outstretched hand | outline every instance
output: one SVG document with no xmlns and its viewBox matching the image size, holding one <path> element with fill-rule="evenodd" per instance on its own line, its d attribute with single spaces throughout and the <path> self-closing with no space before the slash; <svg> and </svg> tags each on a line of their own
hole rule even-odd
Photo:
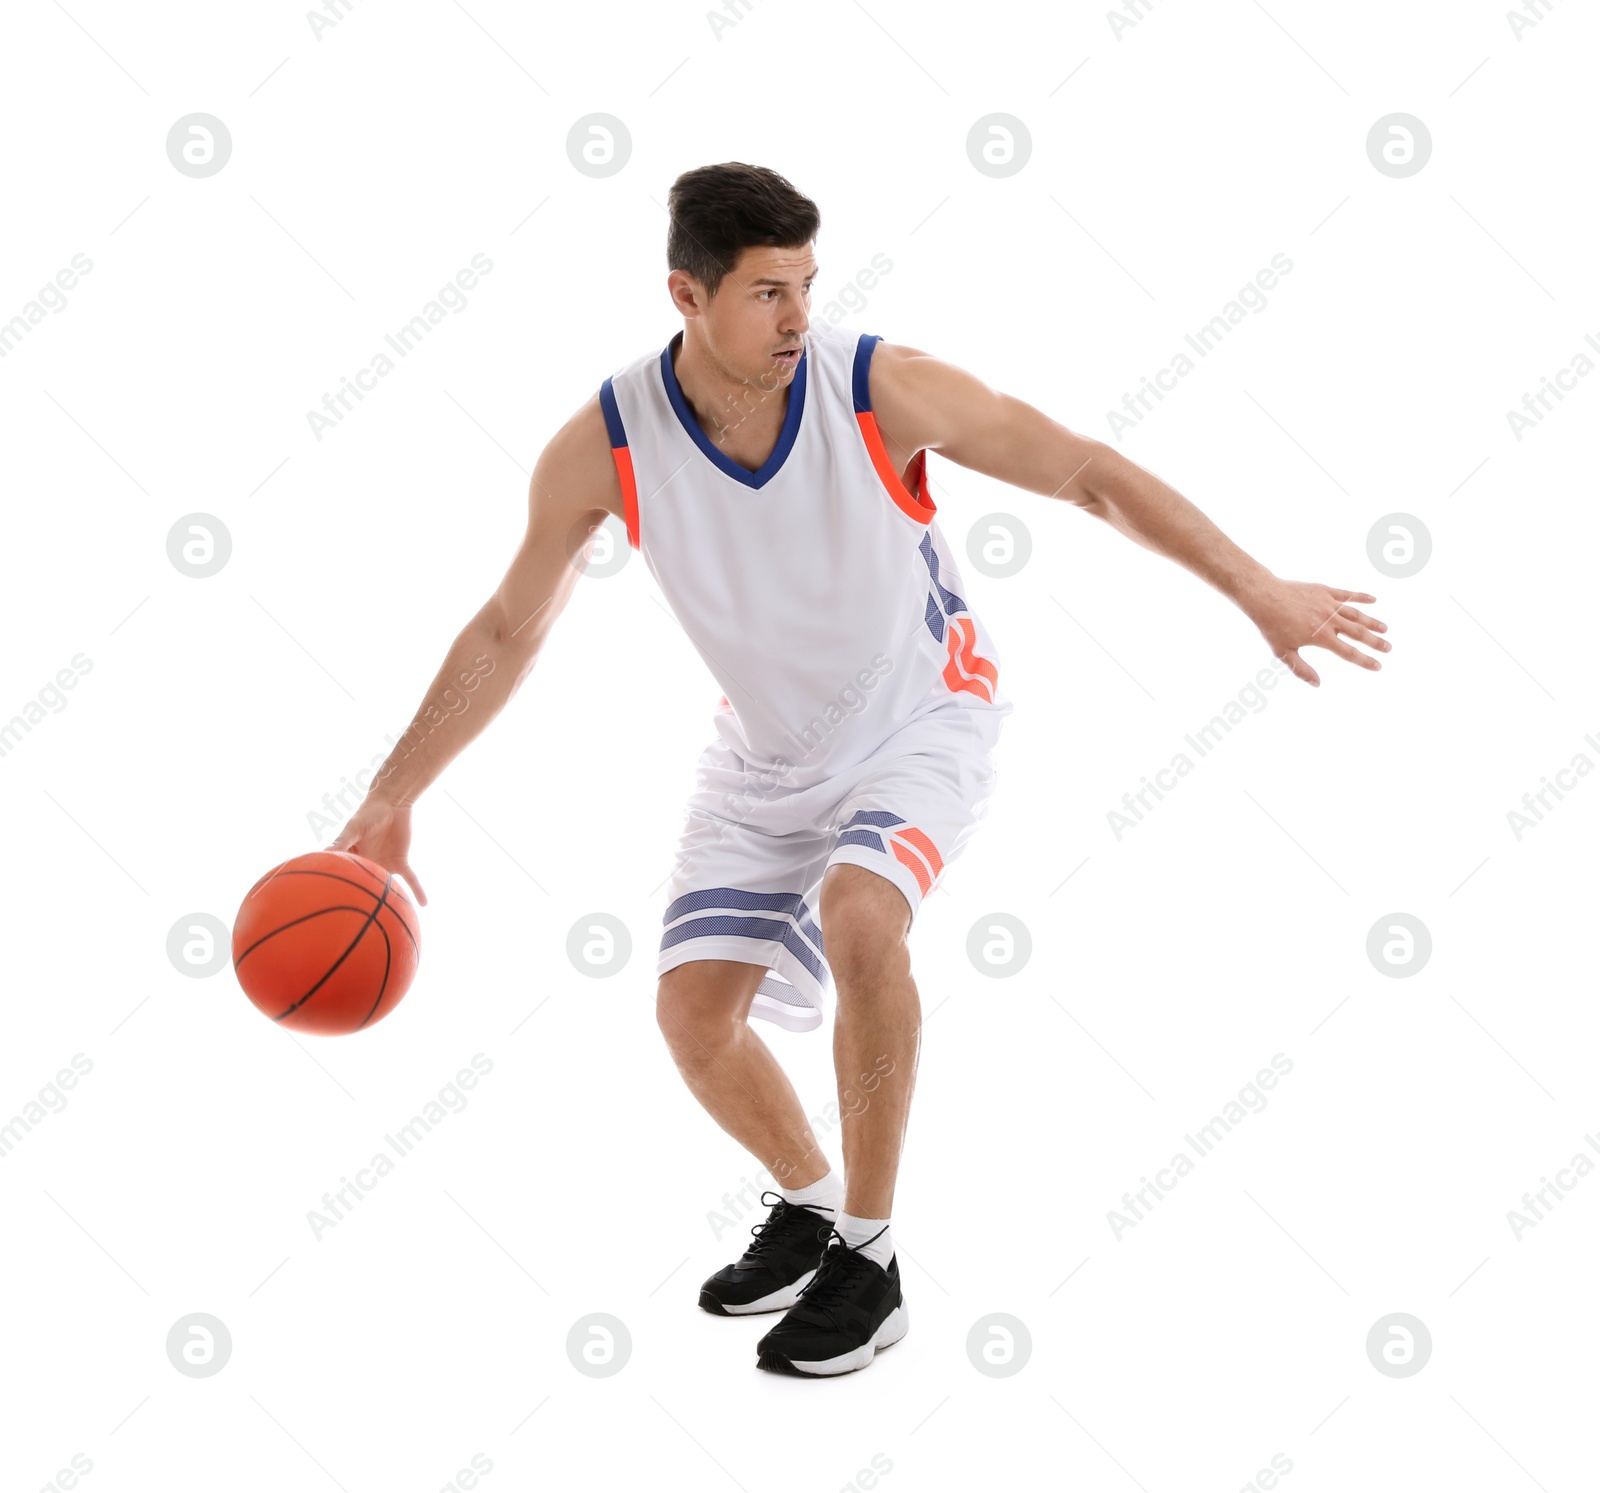
<svg viewBox="0 0 1600 1493">
<path fill-rule="evenodd" d="M 427 906 L 428 899 L 409 862 L 411 831 L 410 806 L 368 797 L 329 845 L 327 849 L 358 854 L 380 866 L 387 872 L 403 876 L 421 906 Z"/>
<path fill-rule="evenodd" d="M 1391 651 L 1391 642 L 1377 635 L 1387 630 L 1386 624 L 1349 604 L 1355 602 L 1374 603 L 1375 596 L 1317 584 L 1274 579 L 1251 595 L 1244 607 L 1276 657 L 1285 661 L 1295 676 L 1316 687 L 1321 683 L 1318 674 L 1297 650 L 1311 645 L 1328 649 L 1348 661 L 1374 671 L 1382 668 L 1378 659 L 1360 651 L 1344 640 L 1346 636 L 1381 652 Z"/>
</svg>

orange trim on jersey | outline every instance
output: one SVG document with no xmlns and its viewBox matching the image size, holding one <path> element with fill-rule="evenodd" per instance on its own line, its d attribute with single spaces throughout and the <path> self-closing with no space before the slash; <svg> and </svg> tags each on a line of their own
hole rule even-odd
<svg viewBox="0 0 1600 1493">
<path fill-rule="evenodd" d="M 612 447 L 612 453 L 619 477 L 623 494 L 625 524 L 629 545 L 635 549 L 639 549 L 639 520 L 636 484 L 630 449 L 626 446 Z"/>
<path fill-rule="evenodd" d="M 935 507 L 928 490 L 926 471 L 926 450 L 919 450 L 912 459 L 902 483 L 908 492 L 915 496 L 919 506 L 932 513 Z"/>
<path fill-rule="evenodd" d="M 916 494 L 908 490 L 887 451 L 874 412 L 868 410 L 856 412 L 856 417 L 874 467 L 887 492 L 902 512 L 922 524 L 929 524 L 937 509 L 927 491 L 925 463 L 926 452 L 919 450 L 912 462 L 909 472 Z"/>
<path fill-rule="evenodd" d="M 926 896 L 931 885 L 931 879 L 927 868 L 917 854 L 895 840 L 891 840 L 890 844 L 895 857 L 912 872 L 919 886 L 922 895 Z"/>
<path fill-rule="evenodd" d="M 976 654 L 974 650 L 975 634 L 971 618 L 966 615 L 950 618 L 946 638 L 948 660 L 943 673 L 944 682 L 952 692 L 964 691 L 972 693 L 993 704 L 998 683 L 998 672 L 995 663 Z"/>
</svg>

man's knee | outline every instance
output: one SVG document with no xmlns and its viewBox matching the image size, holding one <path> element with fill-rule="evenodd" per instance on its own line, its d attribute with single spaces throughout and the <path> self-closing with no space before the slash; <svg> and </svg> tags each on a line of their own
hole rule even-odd
<svg viewBox="0 0 1600 1493">
<path fill-rule="evenodd" d="M 691 961 L 660 975 L 656 1005 L 657 1025 L 675 1056 L 684 1061 L 710 1060 L 737 1037 L 739 1027 L 745 1024 L 745 1014 L 740 1008 L 740 990 L 726 988 L 729 982 L 708 971 L 708 961 Z"/>
<path fill-rule="evenodd" d="M 830 868 L 824 878 L 819 905 L 825 951 L 836 981 L 845 983 L 855 976 L 866 978 L 909 964 L 909 952 L 906 940 L 911 920 L 910 904 L 895 882 L 863 867 L 842 862 Z"/>
</svg>

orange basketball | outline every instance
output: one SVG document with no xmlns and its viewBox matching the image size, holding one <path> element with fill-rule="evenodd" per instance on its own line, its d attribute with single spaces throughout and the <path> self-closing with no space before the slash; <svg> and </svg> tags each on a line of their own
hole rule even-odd
<svg viewBox="0 0 1600 1493">
<path fill-rule="evenodd" d="M 322 850 L 293 857 L 270 870 L 246 894 L 233 925 L 232 958 L 238 981 L 253 1004 L 283 1028 L 321 1035 L 346 1034 L 368 1027 L 392 1011 L 410 986 L 420 958 L 420 920 L 402 882 L 365 857 L 348 851 Z"/>
</svg>

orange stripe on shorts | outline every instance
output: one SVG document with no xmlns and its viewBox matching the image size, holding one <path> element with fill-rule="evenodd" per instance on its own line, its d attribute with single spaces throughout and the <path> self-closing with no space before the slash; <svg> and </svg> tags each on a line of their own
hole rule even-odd
<svg viewBox="0 0 1600 1493">
<path fill-rule="evenodd" d="M 891 840 L 891 847 L 896 858 L 911 871 L 918 883 L 921 892 L 925 897 L 931 885 L 931 877 L 920 856 L 895 840 Z"/>
</svg>

